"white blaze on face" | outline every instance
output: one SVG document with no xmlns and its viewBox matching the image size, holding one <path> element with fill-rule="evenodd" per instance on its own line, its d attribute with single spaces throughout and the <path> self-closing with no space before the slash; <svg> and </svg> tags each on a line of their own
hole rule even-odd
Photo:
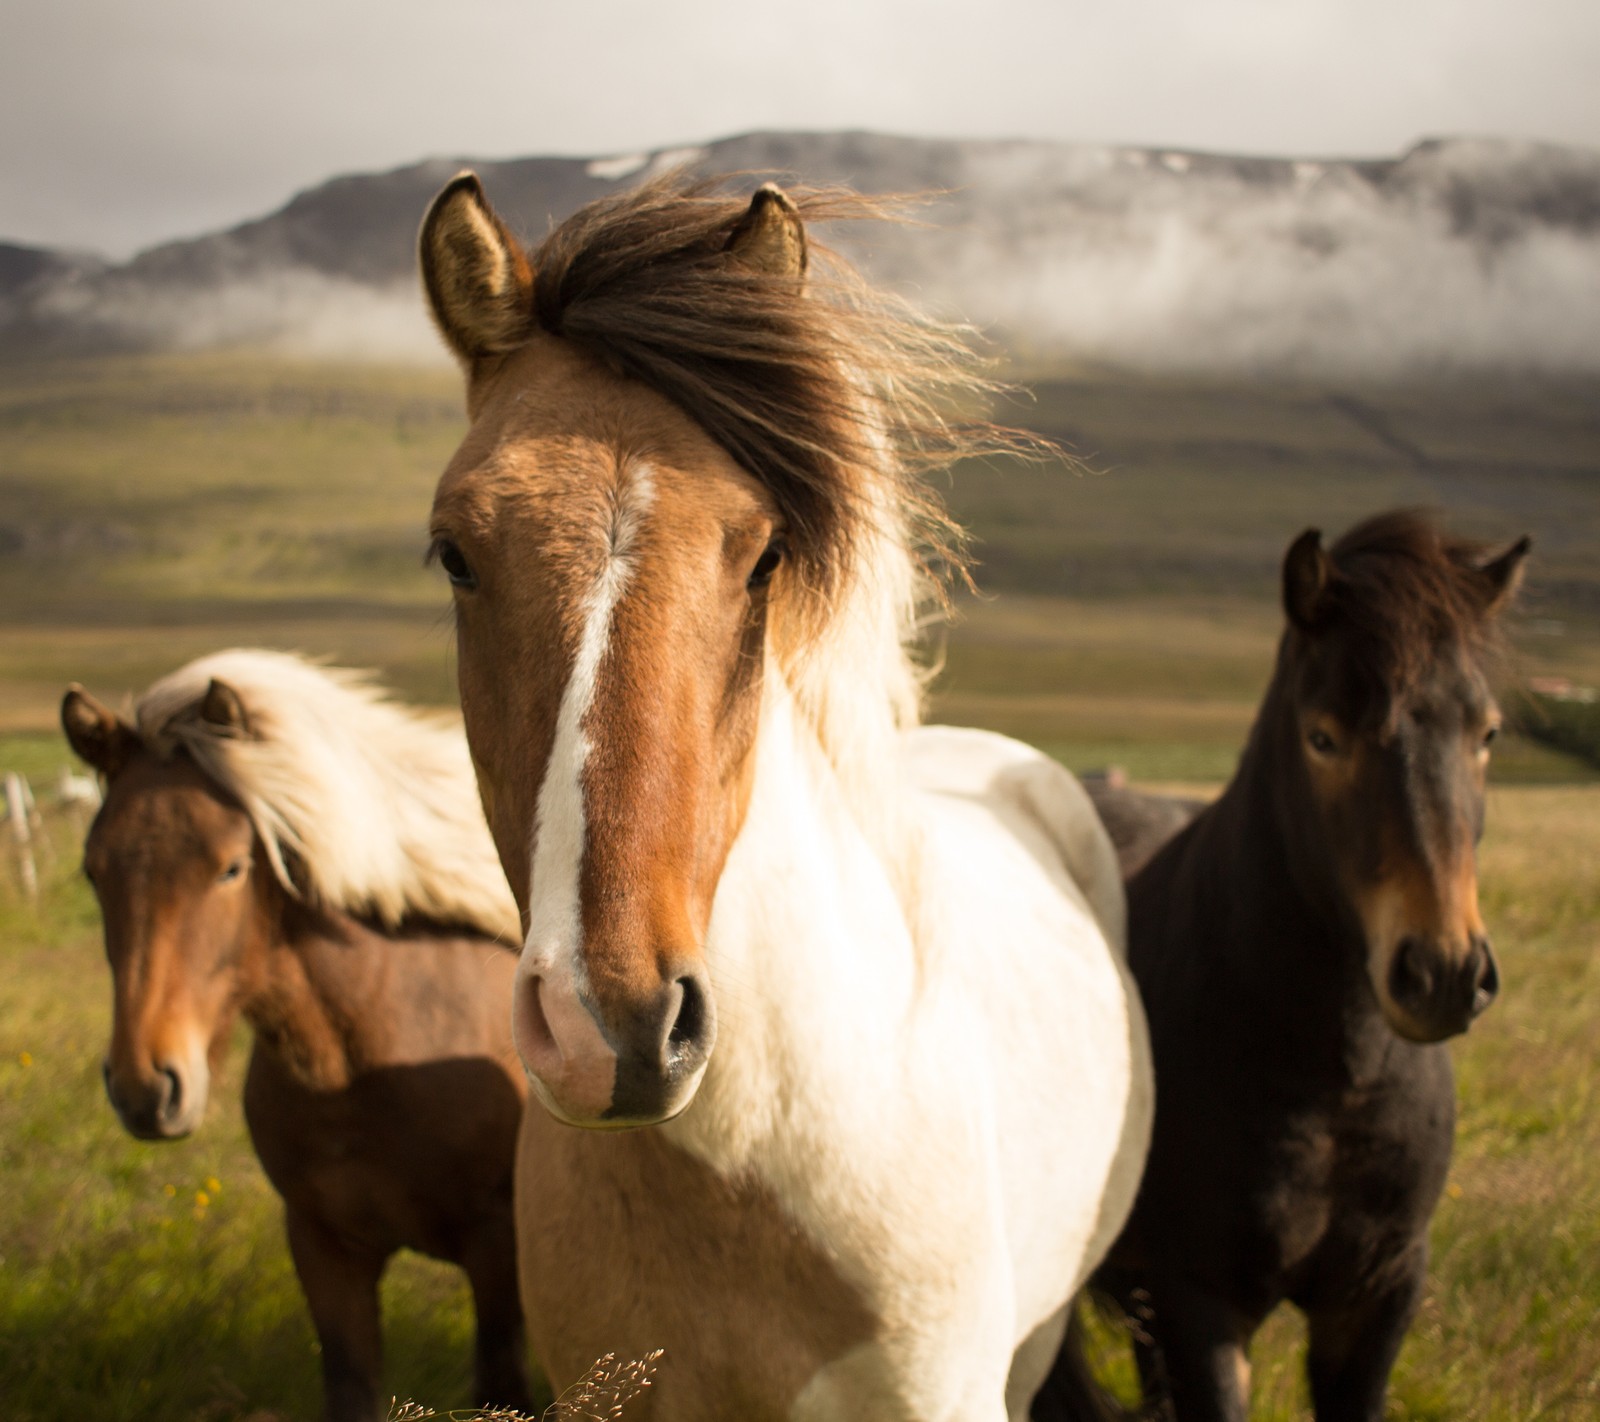
<svg viewBox="0 0 1600 1422">
<path fill-rule="evenodd" d="M 582 928 L 579 878 L 587 832 L 582 776 L 590 747 L 584 725 L 594 698 L 598 673 L 610 640 L 615 609 L 625 593 L 633 570 L 632 559 L 654 491 L 648 467 L 639 465 L 626 472 L 614 500 L 603 565 L 586 601 L 580 644 L 559 708 L 553 746 L 538 799 L 530 882 L 529 928 L 522 956 L 522 973 L 537 973 L 563 996 L 586 987 L 582 963 Z"/>
</svg>

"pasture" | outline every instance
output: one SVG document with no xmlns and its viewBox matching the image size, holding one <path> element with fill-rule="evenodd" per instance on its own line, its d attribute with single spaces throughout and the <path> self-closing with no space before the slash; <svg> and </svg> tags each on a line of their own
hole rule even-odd
<svg viewBox="0 0 1600 1422">
<path fill-rule="evenodd" d="M 1118 762 L 1139 779 L 1215 785 L 1228 774 L 1270 667 L 1277 562 L 1288 539 L 1311 522 L 1333 531 L 1386 503 L 1442 503 L 1465 532 L 1537 538 L 1528 596 L 1512 626 L 1516 671 L 1600 684 L 1600 433 L 1592 390 L 1247 391 L 1147 385 L 1086 373 L 1051 381 L 1013 414 L 1070 443 L 1088 471 L 960 469 L 950 501 L 978 538 L 980 598 L 963 599 L 931 705 L 938 719 L 989 725 L 1037 742 L 1079 769 Z M 433 484 L 462 427 L 452 371 L 292 367 L 239 356 L 123 360 L 3 371 L 0 398 L 0 760 L 46 789 L 67 752 L 51 725 L 63 686 L 78 679 L 110 702 L 201 651 L 239 643 L 287 647 L 375 668 L 418 701 L 452 697 L 447 601 L 436 574 L 421 568 L 422 525 Z M 37 904 L 23 898 L 9 861 L 0 868 L 0 1391 L 13 1420 L 311 1418 L 319 1407 L 313 1339 L 281 1240 L 276 1200 L 252 1158 L 237 1105 L 244 1044 L 236 1042 L 200 1136 L 161 1148 L 126 1138 L 105 1102 L 98 1072 L 111 1008 L 92 895 L 76 872 L 81 822 L 47 812 Z M 1503 997 L 1455 1052 L 1462 1101 L 1455 1167 L 1435 1224 L 1431 1289 L 1396 1372 L 1390 1415 L 1402 1418 L 1582 1418 L 1600 1409 L 1600 1071 L 1593 1046 L 1600 996 L 1600 775 L 1580 761 L 1510 735 L 1498 750 L 1481 874 L 1485 912 L 1506 979 Z M 385 1291 L 391 1391 L 441 1409 L 465 1401 L 471 1331 L 465 1291 L 449 1269 L 408 1258 L 392 1269 Z M 1257 1417 L 1301 1417 L 1295 1327 L 1281 1317 L 1256 1347 Z"/>
</svg>

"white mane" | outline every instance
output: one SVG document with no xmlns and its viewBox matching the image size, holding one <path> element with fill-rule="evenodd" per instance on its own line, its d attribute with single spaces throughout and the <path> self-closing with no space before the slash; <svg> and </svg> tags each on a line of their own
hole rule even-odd
<svg viewBox="0 0 1600 1422">
<path fill-rule="evenodd" d="M 296 896 L 396 928 L 409 916 L 470 927 L 514 945 L 521 940 L 520 919 L 485 823 L 464 736 L 456 718 L 402 707 L 360 672 L 316 666 L 292 654 L 237 648 L 200 658 L 152 685 L 136 706 L 137 726 L 150 747 L 164 753 L 185 748 L 204 772 L 237 798 L 254 823 L 279 882 Z M 214 679 L 234 690 L 246 711 L 249 734 L 237 734 L 202 718 L 198 709 Z M 300 872 L 290 873 L 289 855 Z"/>
</svg>

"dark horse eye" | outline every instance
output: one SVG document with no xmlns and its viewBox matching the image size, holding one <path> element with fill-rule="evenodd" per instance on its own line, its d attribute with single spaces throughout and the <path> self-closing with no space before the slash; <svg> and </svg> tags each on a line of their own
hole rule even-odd
<svg viewBox="0 0 1600 1422">
<path fill-rule="evenodd" d="M 224 884 L 235 882 L 245 871 L 245 862 L 242 858 L 229 864 L 217 877 L 217 883 Z"/>
<path fill-rule="evenodd" d="M 784 557 L 784 547 L 778 540 L 774 540 L 764 550 L 753 567 L 747 581 L 747 587 L 752 590 L 763 588 L 768 584 Z"/>
<path fill-rule="evenodd" d="M 1486 730 L 1483 737 L 1483 745 L 1487 747 L 1496 740 L 1499 734 L 1500 728 L 1495 725 L 1491 725 Z"/>
<path fill-rule="evenodd" d="M 1313 749 L 1323 755 L 1332 754 L 1336 749 L 1336 745 L 1332 737 L 1320 729 L 1312 729 L 1308 735 L 1308 740 Z"/>
<path fill-rule="evenodd" d="M 477 585 L 477 580 L 459 547 L 448 539 L 440 538 L 435 541 L 431 551 L 432 555 L 440 564 L 453 586 L 465 589 L 474 589 Z"/>
</svg>

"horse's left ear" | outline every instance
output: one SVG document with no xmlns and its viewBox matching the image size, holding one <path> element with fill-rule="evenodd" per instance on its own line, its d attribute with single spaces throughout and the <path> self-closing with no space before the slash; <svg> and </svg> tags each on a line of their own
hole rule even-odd
<svg viewBox="0 0 1600 1422">
<path fill-rule="evenodd" d="M 61 707 L 61 720 L 64 733 L 73 751 L 87 764 L 110 779 L 118 772 L 141 743 L 138 732 L 78 684 L 73 683 L 64 695 Z"/>
<path fill-rule="evenodd" d="M 1308 529 L 1297 538 L 1286 553 L 1282 571 L 1282 593 L 1285 612 L 1291 623 L 1302 631 L 1312 632 L 1320 623 L 1325 606 L 1325 596 L 1334 571 L 1331 560 L 1322 545 L 1320 529 Z"/>
<path fill-rule="evenodd" d="M 242 700 L 236 690 L 225 682 L 213 678 L 198 706 L 199 718 L 210 725 L 236 738 L 244 739 L 252 736 L 250 718 Z"/>
<path fill-rule="evenodd" d="M 533 272 L 523 248 L 489 204 L 477 175 L 464 171 L 438 194 L 424 219 L 418 243 L 424 285 L 434 319 L 454 353 L 469 366 L 479 358 L 508 352 L 525 342 L 533 330 Z"/>
<path fill-rule="evenodd" d="M 1531 547 L 1531 537 L 1524 535 L 1502 553 L 1477 567 L 1476 572 L 1485 592 L 1485 614 L 1491 616 L 1502 610 L 1515 595 L 1523 579 L 1526 559 Z"/>
<path fill-rule="evenodd" d="M 775 185 L 768 183 L 757 189 L 746 212 L 735 226 L 724 248 L 744 266 L 766 275 L 799 278 L 805 274 L 808 259 L 806 238 L 800 214 L 792 200 Z"/>
</svg>

